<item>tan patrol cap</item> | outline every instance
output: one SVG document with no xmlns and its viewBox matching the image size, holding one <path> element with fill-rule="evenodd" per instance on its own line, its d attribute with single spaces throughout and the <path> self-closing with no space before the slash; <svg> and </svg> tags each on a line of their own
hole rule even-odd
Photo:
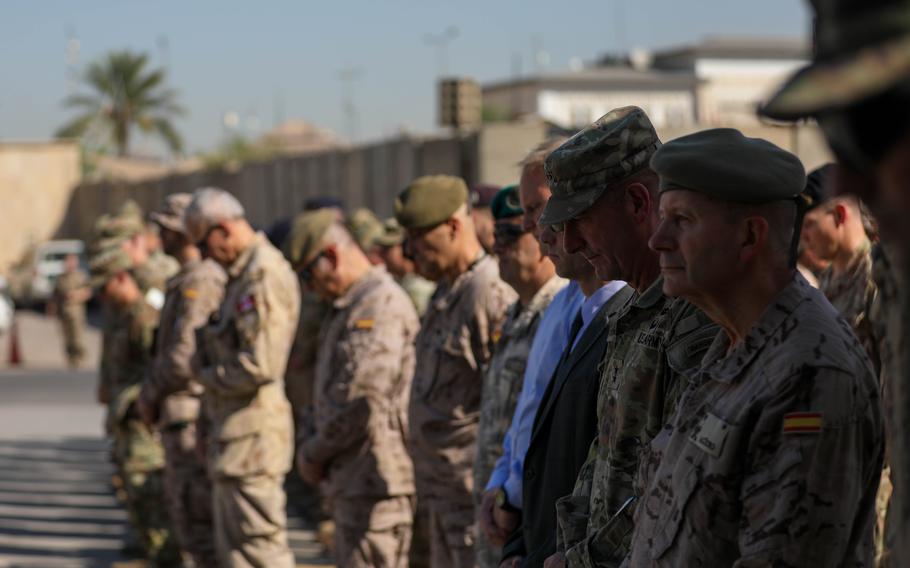
<svg viewBox="0 0 910 568">
<path fill-rule="evenodd" d="M 192 200 L 192 195 L 187 193 L 176 193 L 166 197 L 163 208 L 159 211 L 153 212 L 149 214 L 150 220 L 165 228 L 182 234 L 186 234 L 186 228 L 184 219 L 184 215 L 187 208 Z"/>
</svg>

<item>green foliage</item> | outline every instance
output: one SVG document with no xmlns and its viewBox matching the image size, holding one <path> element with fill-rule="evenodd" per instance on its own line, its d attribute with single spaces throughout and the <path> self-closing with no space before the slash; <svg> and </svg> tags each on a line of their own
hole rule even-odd
<svg viewBox="0 0 910 568">
<path fill-rule="evenodd" d="M 481 110 L 482 122 L 486 124 L 487 123 L 504 122 L 510 119 L 509 111 L 496 105 L 484 104 Z"/>
<path fill-rule="evenodd" d="M 236 168 L 247 162 L 261 161 L 266 160 L 278 154 L 278 148 L 271 144 L 263 142 L 251 142 L 240 134 L 232 136 L 221 143 L 214 152 L 200 156 L 204 165 L 208 169 L 229 169 Z"/>
<path fill-rule="evenodd" d="M 183 150 L 182 139 L 171 121 L 185 112 L 177 102 L 177 92 L 165 86 L 166 75 L 164 69 L 149 69 L 147 54 L 120 51 L 110 53 L 101 59 L 90 64 L 82 79 L 83 84 L 91 93 L 71 95 L 64 102 L 64 106 L 76 110 L 78 114 L 58 130 L 56 136 L 63 138 L 80 138 L 90 147 L 113 146 L 119 156 L 128 156 L 130 139 L 134 128 L 138 128 L 142 132 L 159 136 L 173 153 L 178 154 Z"/>
</svg>

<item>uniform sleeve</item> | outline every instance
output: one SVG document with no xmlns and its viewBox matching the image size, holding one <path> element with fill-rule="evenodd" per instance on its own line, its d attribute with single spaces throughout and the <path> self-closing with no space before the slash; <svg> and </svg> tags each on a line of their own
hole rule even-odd
<svg viewBox="0 0 910 568">
<path fill-rule="evenodd" d="M 742 556 L 733 566 L 807 566 L 872 565 L 873 504 L 882 463 L 882 428 L 878 397 L 864 392 L 864 378 L 838 370 L 806 367 L 798 380 L 790 381 L 794 386 L 766 404 L 750 439 L 747 473 L 741 485 L 740 500 L 742 507 L 739 537 L 739 546 Z"/>
<path fill-rule="evenodd" d="M 222 328 L 207 326 L 203 334 L 206 344 L 206 352 L 210 365 L 200 370 L 199 379 L 204 387 L 223 397 L 240 397 L 252 395 L 263 385 L 272 382 L 276 378 L 269 362 L 274 358 L 269 352 L 271 343 L 269 324 L 271 312 L 283 308 L 269 292 L 269 283 L 267 277 L 252 280 L 238 296 L 237 305 L 231 307 L 233 316 Z"/>
<path fill-rule="evenodd" d="M 588 551 L 588 543 L 586 539 L 588 520 L 587 507 L 557 507 L 557 523 L 559 527 L 559 534 L 565 537 L 557 541 L 557 549 L 565 551 L 567 566 L 588 566 L 590 562 Z M 576 505 L 589 500 L 592 493 L 592 489 L 599 445 L 598 439 L 595 435 L 591 443 L 587 457 L 579 472 L 571 495 L 563 498 L 564 503 Z"/>
<path fill-rule="evenodd" d="M 332 376 L 326 391 L 317 393 L 318 419 L 316 432 L 304 442 L 303 451 L 308 460 L 317 463 L 328 463 L 337 455 L 362 442 L 367 436 L 369 421 L 384 417 L 402 382 L 402 355 L 410 338 L 405 328 L 407 319 L 394 312 L 385 312 L 375 318 L 365 317 L 356 321 L 336 349 L 338 365 L 332 368 Z"/>
<path fill-rule="evenodd" d="M 159 348 L 151 375 L 143 389 L 143 396 L 154 402 L 158 402 L 172 393 L 185 390 L 194 376 L 191 364 L 191 360 L 196 350 L 196 329 L 206 325 L 213 312 L 217 310 L 222 300 L 224 292 L 223 281 L 201 276 L 189 279 L 171 293 L 182 295 L 179 301 L 179 310 L 173 322 L 169 322 L 173 327 L 171 336 L 175 338 L 174 344 Z"/>
</svg>

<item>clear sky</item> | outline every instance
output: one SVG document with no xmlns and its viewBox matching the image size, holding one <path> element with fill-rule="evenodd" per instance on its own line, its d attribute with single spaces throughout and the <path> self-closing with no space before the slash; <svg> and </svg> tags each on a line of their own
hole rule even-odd
<svg viewBox="0 0 910 568">
<path fill-rule="evenodd" d="M 69 114 L 60 105 L 67 92 L 66 37 L 79 37 L 81 66 L 110 50 L 126 48 L 150 52 L 156 65 L 166 64 L 188 114 L 177 123 L 191 151 L 213 148 L 224 135 L 223 113 L 233 110 L 264 131 L 283 118 L 301 118 L 346 135 L 349 123 L 343 119 L 341 70 L 359 68 L 359 77 L 353 82 L 359 140 L 375 139 L 402 129 L 422 133 L 435 128 L 435 80 L 439 67 L 436 50 L 425 42 L 428 35 L 440 36 L 451 25 L 459 32 L 448 47 L 448 71 L 490 81 L 510 77 L 517 56 L 524 74 L 535 70 L 534 53 L 547 53 L 547 70 L 566 70 L 571 59 L 593 60 L 605 52 L 672 46 L 692 42 L 710 35 L 801 37 L 808 33 L 808 13 L 803 0 L 596 0 L 462 0 L 445 2 L 436 0 L 264 0 L 240 2 L 225 0 L 0 0 L 0 140 L 47 139 Z"/>
</svg>

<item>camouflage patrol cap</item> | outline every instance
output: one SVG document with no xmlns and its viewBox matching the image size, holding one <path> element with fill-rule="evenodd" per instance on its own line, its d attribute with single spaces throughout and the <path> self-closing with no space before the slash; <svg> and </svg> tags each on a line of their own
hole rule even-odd
<svg viewBox="0 0 910 568">
<path fill-rule="evenodd" d="M 130 271 L 134 265 L 128 254 L 119 246 L 110 246 L 102 249 L 92 256 L 90 260 L 89 266 L 91 274 L 90 286 L 94 288 L 99 288 L 103 286 L 113 277 L 122 272 Z"/>
<path fill-rule="evenodd" d="M 118 245 L 126 240 L 144 232 L 145 228 L 142 218 L 138 218 L 131 214 L 125 215 L 103 215 L 96 221 L 93 232 L 90 249 L 96 252 Z"/>
<path fill-rule="evenodd" d="M 374 241 L 383 231 L 383 227 L 381 222 L 370 210 L 363 208 L 359 208 L 352 213 L 347 222 L 346 226 L 353 236 L 362 250 L 366 251 L 372 246 Z"/>
<path fill-rule="evenodd" d="M 187 208 L 192 200 L 192 195 L 188 193 L 176 193 L 166 197 L 164 205 L 160 211 L 152 212 L 149 215 L 150 220 L 165 228 L 182 234 L 186 234 L 186 228 L 184 219 L 184 215 Z"/>
<path fill-rule="evenodd" d="M 433 227 L 447 220 L 463 205 L 467 203 L 468 195 L 468 190 L 464 180 L 459 177 L 448 175 L 433 175 L 418 178 L 399 194 L 395 202 L 395 217 L 400 224 L 407 229 L 417 229 Z"/>
<path fill-rule="evenodd" d="M 550 154 L 544 162 L 544 167 L 552 194 L 538 223 L 547 225 L 564 222 L 577 216 L 593 205 L 610 185 L 648 167 L 650 159 L 661 143 L 653 126 L 644 111 L 638 107 L 630 106 L 613 110 L 579 132 Z"/>
<path fill-rule="evenodd" d="M 491 208 L 492 214 L 495 220 L 510 218 L 522 215 L 523 211 L 520 202 L 518 194 L 518 185 L 511 185 L 503 188 L 496 194 L 491 203 Z"/>
<path fill-rule="evenodd" d="M 296 270 L 307 263 L 319 251 L 326 233 L 333 223 L 338 221 L 337 213 L 330 209 L 320 209 L 305 212 L 295 217 L 289 236 L 285 239 L 283 250 L 285 256 Z"/>
<path fill-rule="evenodd" d="M 394 217 L 388 218 L 383 221 L 382 233 L 379 234 L 374 241 L 374 244 L 383 247 L 392 247 L 403 244 L 405 238 L 405 234 L 404 230 Z"/>
<path fill-rule="evenodd" d="M 763 139 L 745 137 L 740 131 L 729 128 L 719 128 L 697 132 L 668 142 L 658 149 L 651 160 L 651 168 L 660 176 L 660 193 L 676 190 L 687 190 L 699 192 L 722 200 L 744 203 L 763 203 L 796 198 L 804 189 L 806 182 L 804 166 L 796 156 Z"/>
<path fill-rule="evenodd" d="M 793 120 L 845 108 L 882 93 L 910 78 L 910 3 L 906 0 L 811 0 L 817 14 L 815 34 L 815 55 L 813 63 L 795 73 L 759 110 L 760 114 L 777 120 Z"/>
</svg>

